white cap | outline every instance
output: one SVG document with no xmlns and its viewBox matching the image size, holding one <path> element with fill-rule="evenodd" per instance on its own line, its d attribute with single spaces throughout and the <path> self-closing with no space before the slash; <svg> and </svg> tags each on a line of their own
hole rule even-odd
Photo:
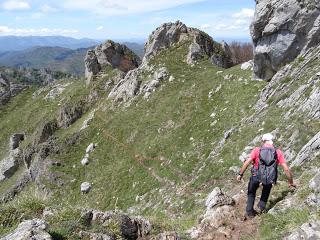
<svg viewBox="0 0 320 240">
<path fill-rule="evenodd" d="M 262 136 L 262 141 L 271 141 L 275 138 L 274 137 L 271 133 L 267 133 Z"/>
</svg>

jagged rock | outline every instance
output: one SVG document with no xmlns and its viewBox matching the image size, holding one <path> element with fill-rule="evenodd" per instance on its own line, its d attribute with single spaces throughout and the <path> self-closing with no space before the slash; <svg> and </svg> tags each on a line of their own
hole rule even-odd
<svg viewBox="0 0 320 240">
<path fill-rule="evenodd" d="M 90 232 L 86 231 L 80 231 L 79 233 L 79 237 L 82 239 L 99 240 L 116 240 L 116 239 L 115 235 L 111 234 L 97 233 Z"/>
<path fill-rule="evenodd" d="M 199 44 L 197 43 L 192 43 L 189 47 L 189 51 L 187 57 L 187 62 L 188 64 L 192 64 L 196 62 L 196 61 L 202 57 L 203 57 L 204 53 Z"/>
<path fill-rule="evenodd" d="M 19 165 L 19 160 L 21 156 L 19 156 L 21 153 L 19 149 L 15 149 L 9 153 L 9 156 L 5 158 L 0 161 L 0 182 L 11 177 L 18 169 Z"/>
<path fill-rule="evenodd" d="M 283 240 L 310 240 L 319 239 L 320 237 L 320 221 L 313 221 L 315 222 L 311 222 L 303 224 L 303 225 L 288 236 L 283 238 L 285 239 Z"/>
<path fill-rule="evenodd" d="M 92 81 L 94 76 L 98 74 L 101 70 L 101 66 L 98 61 L 97 57 L 94 50 L 88 50 L 86 54 L 84 62 L 85 62 L 85 72 L 86 84 L 89 85 L 91 81 Z"/>
<path fill-rule="evenodd" d="M 191 28 L 179 21 L 173 23 L 166 23 L 162 25 L 153 31 L 145 45 L 145 54 L 142 62 L 147 62 L 151 58 L 157 54 L 162 50 L 168 48 L 173 45 L 187 40 L 191 40 L 193 41 L 189 47 L 189 52 L 187 56 L 186 62 L 189 64 L 193 64 L 200 59 L 206 55 L 209 57 L 215 55 L 215 58 L 221 58 L 220 62 L 221 62 L 224 67 L 230 65 L 226 62 L 231 62 L 231 58 L 228 58 L 228 53 L 227 55 L 224 48 L 224 44 L 221 45 L 215 42 L 210 36 L 203 32 L 195 28 Z M 215 63 L 217 62 L 213 61 Z"/>
<path fill-rule="evenodd" d="M 19 147 L 20 143 L 20 142 L 24 140 L 24 134 L 22 133 L 17 133 L 13 134 L 10 138 L 10 149 L 13 150 Z"/>
<path fill-rule="evenodd" d="M 68 103 L 68 102 L 62 105 L 59 109 L 57 115 L 58 127 L 61 128 L 66 128 L 72 124 L 81 117 L 84 112 L 86 107 L 86 103 L 82 100 L 76 103 Z"/>
<path fill-rule="evenodd" d="M 87 86 L 91 82 L 94 76 L 96 75 L 107 66 L 118 69 L 126 73 L 131 70 L 137 68 L 140 64 L 141 60 L 137 55 L 124 45 L 108 40 L 104 43 L 96 46 L 94 50 L 89 50 L 85 58 L 85 73 Z"/>
<path fill-rule="evenodd" d="M 216 65 L 223 68 L 228 68 L 233 66 L 234 65 L 232 61 L 232 54 L 230 48 L 227 43 L 223 41 L 221 45 L 221 49 L 222 48 L 220 51 L 214 53 L 211 57 L 211 61 Z"/>
<path fill-rule="evenodd" d="M 59 96 L 65 89 L 69 84 L 70 86 L 70 83 L 66 83 L 68 84 L 58 84 L 54 86 L 44 98 L 46 100 L 52 100 Z"/>
<path fill-rule="evenodd" d="M 103 212 L 95 210 L 91 210 L 84 213 L 83 212 L 83 216 L 87 216 L 85 221 L 89 223 L 93 222 L 96 224 L 100 224 L 105 225 L 112 220 L 119 225 L 119 228 L 122 236 L 126 239 L 134 239 L 146 237 L 150 234 L 152 227 L 151 223 L 146 219 L 140 216 L 134 217 L 130 217 L 120 211 L 111 211 Z"/>
<path fill-rule="evenodd" d="M 309 188 L 315 192 L 318 193 L 320 193 L 320 173 L 316 174 L 309 182 Z"/>
<path fill-rule="evenodd" d="M 208 209 L 205 214 L 202 220 L 201 219 L 201 224 L 205 225 L 209 225 L 211 227 L 217 228 L 224 225 L 225 223 L 229 221 L 236 216 L 236 211 L 234 207 L 229 205 L 223 205 L 225 206 L 220 206 L 216 208 L 212 209 Z"/>
<path fill-rule="evenodd" d="M 140 69 L 135 69 L 128 72 L 124 79 L 119 82 L 111 91 L 108 96 L 109 99 L 113 99 L 115 103 L 116 102 L 125 102 L 133 98 L 139 91 L 140 85 L 140 81 L 138 81 L 140 72 Z"/>
<path fill-rule="evenodd" d="M 140 91 L 145 92 L 144 98 L 146 99 L 147 98 L 151 95 L 147 93 L 153 93 L 157 87 L 161 84 L 161 82 L 167 78 L 168 78 L 169 75 L 167 69 L 164 67 L 162 67 L 154 73 L 154 79 L 150 81 L 143 85 Z"/>
<path fill-rule="evenodd" d="M 298 200 L 296 195 L 291 195 L 293 196 L 288 196 L 282 200 L 276 203 L 276 205 L 271 208 L 268 212 L 269 213 L 275 215 L 282 212 L 282 213 L 287 211 L 287 210 L 295 207 L 298 205 L 302 206 L 302 203 Z"/>
<path fill-rule="evenodd" d="M 253 60 L 248 60 L 250 61 L 241 64 L 241 70 L 253 70 Z"/>
<path fill-rule="evenodd" d="M 35 219 L 33 220 L 28 220 L 21 223 L 19 225 L 15 230 L 11 233 L 2 238 L 2 240 L 31 240 L 29 239 L 36 240 L 52 240 L 52 238 L 48 232 L 46 231 L 48 227 L 47 223 L 44 221 L 39 219 Z"/>
<path fill-rule="evenodd" d="M 81 184 L 80 189 L 82 193 L 87 193 L 91 190 L 92 186 L 90 183 L 86 182 L 85 182 Z"/>
<path fill-rule="evenodd" d="M 310 47 L 318 45 L 320 41 L 320 19 L 319 0 L 314 1 L 310 0 L 303 1 L 289 0 L 280 1 L 276 0 L 262 0 L 257 2 L 254 19 L 251 26 L 251 33 L 254 45 L 254 73 L 255 77 L 267 80 L 270 80 L 273 76 L 281 67 L 295 59 L 301 52 L 306 52 Z"/>
<path fill-rule="evenodd" d="M 120 230 L 122 237 L 124 237 L 126 239 L 132 240 L 136 240 L 138 237 L 138 226 L 127 216 L 125 215 L 121 217 Z"/>
<path fill-rule="evenodd" d="M 300 151 L 295 159 L 292 163 L 291 166 L 300 166 L 306 161 L 313 161 L 311 160 L 318 158 L 316 157 L 320 155 L 320 132 L 318 132 Z"/>
<path fill-rule="evenodd" d="M 213 189 L 213 190 L 209 195 L 206 200 L 205 204 L 208 210 L 213 208 L 217 206 L 230 205 L 234 205 L 234 200 L 230 197 L 225 194 L 219 187 L 217 187 Z"/>
<path fill-rule="evenodd" d="M 37 137 L 35 141 L 35 144 L 39 144 L 45 142 L 49 139 L 49 137 L 53 135 L 54 132 L 58 129 L 58 125 L 56 121 L 54 120 L 52 121 L 46 122 L 44 125 L 39 128 L 38 127 L 37 133 Z"/>
<path fill-rule="evenodd" d="M 5 192 L 1 194 L 0 201 L 0 203 L 5 203 L 9 201 L 12 201 L 17 194 L 21 192 L 24 188 L 29 183 L 31 179 L 30 175 L 28 171 L 26 171 L 26 172 L 19 176 L 17 180 L 15 182 L 12 187 L 7 188 Z"/>
<path fill-rule="evenodd" d="M 312 193 L 307 197 L 307 199 L 305 201 L 306 204 L 311 207 L 320 208 L 320 194 Z"/>
<path fill-rule="evenodd" d="M 138 216 L 133 218 L 134 223 L 137 225 L 138 231 L 138 236 L 140 237 L 144 237 L 148 236 L 151 232 L 152 228 L 152 226 L 149 220 L 146 219 L 141 216 Z"/>
</svg>

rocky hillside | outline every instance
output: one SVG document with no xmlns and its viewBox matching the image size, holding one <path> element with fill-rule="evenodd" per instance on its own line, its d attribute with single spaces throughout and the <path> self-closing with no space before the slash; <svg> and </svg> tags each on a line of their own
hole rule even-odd
<svg viewBox="0 0 320 240">
<path fill-rule="evenodd" d="M 55 81 L 63 78 L 67 78 L 71 80 L 74 77 L 70 74 L 65 73 L 52 71 L 48 69 L 42 69 L 22 68 L 16 69 L 14 68 L 0 67 L 0 107 L 8 102 L 10 98 L 15 96 L 22 91 L 26 89 L 32 85 L 46 85 L 51 84 Z"/>
<path fill-rule="evenodd" d="M 60 80 L 51 85 L 42 87 L 30 87 L 13 98 L 0 111 L 0 127 L 2 131 L 0 138 L 0 202 L 0 233 L 6 239 L 17 239 L 16 236 L 40 236 L 44 239 L 311 239 L 319 237 L 319 189 L 320 123 L 319 119 L 320 77 L 319 42 L 302 53 L 279 69 L 269 82 L 252 78 L 252 71 L 262 67 L 255 56 L 254 66 L 250 62 L 240 66 L 231 66 L 227 45 L 217 43 L 208 35 L 198 30 L 177 22 L 163 24 L 151 34 L 145 46 L 145 55 L 140 64 L 139 58 L 122 45 L 109 41 L 88 52 L 85 61 L 87 72 L 87 81 Z M 243 183 L 236 182 L 235 177 L 241 163 L 255 146 L 260 144 L 261 134 L 271 131 L 277 138 L 276 145 L 283 150 L 294 174 L 294 179 L 298 186 L 296 190 L 288 189 L 285 176 L 281 171 L 278 184 L 273 188 L 267 212 L 251 220 L 243 221 L 246 197 L 248 172 Z M 253 27 L 264 17 L 259 10 L 263 1 L 257 1 L 257 10 Z M 287 0 L 275 5 L 274 12 L 285 14 L 282 4 L 291 2 Z"/>
</svg>

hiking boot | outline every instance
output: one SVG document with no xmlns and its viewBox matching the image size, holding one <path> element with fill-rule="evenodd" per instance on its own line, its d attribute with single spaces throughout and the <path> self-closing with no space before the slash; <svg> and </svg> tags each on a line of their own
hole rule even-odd
<svg viewBox="0 0 320 240">
<path fill-rule="evenodd" d="M 250 212 L 245 214 L 244 219 L 244 221 L 253 219 L 256 215 L 255 210 L 254 212 Z"/>
</svg>

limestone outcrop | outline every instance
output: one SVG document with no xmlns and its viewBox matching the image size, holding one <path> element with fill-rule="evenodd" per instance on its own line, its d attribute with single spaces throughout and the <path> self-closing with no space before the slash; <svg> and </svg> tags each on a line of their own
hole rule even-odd
<svg viewBox="0 0 320 240">
<path fill-rule="evenodd" d="M 126 73 L 129 71 L 138 67 L 141 61 L 139 57 L 132 51 L 127 47 L 118 43 L 109 40 L 104 43 L 97 46 L 92 50 L 88 51 L 84 61 L 85 61 L 85 74 L 87 86 L 99 72 L 108 66 L 118 69 Z"/>
<path fill-rule="evenodd" d="M 29 239 L 38 240 L 51 240 L 52 238 L 48 232 L 46 231 L 48 227 L 47 223 L 44 221 L 39 219 L 36 219 L 32 220 L 28 220 L 21 223 L 19 225 L 13 232 L 9 234 L 2 238 L 0 239 L 5 240 L 31 240 Z"/>
<path fill-rule="evenodd" d="M 145 45 L 145 54 L 142 62 L 147 62 L 151 58 L 159 53 L 161 50 L 166 49 L 174 45 L 183 41 L 191 40 L 192 41 L 189 47 L 189 52 L 187 56 L 186 62 L 189 64 L 193 64 L 198 60 L 205 56 L 211 57 L 213 63 L 218 65 L 218 66 L 227 68 L 232 66 L 231 56 L 226 43 L 220 44 L 216 42 L 207 34 L 195 28 L 188 27 L 183 23 L 179 21 L 173 23 L 169 22 L 164 24 L 157 28 L 153 31 Z"/>
<path fill-rule="evenodd" d="M 307 51 L 310 47 L 317 46 L 320 41 L 320 0 L 305 0 L 303 1 L 289 0 L 280 1 L 276 0 L 258 0 L 256 5 L 256 9 L 253 21 L 251 27 L 251 33 L 254 45 L 254 76 L 261 79 L 270 80 L 281 67 L 295 59 L 299 54 Z"/>
</svg>

